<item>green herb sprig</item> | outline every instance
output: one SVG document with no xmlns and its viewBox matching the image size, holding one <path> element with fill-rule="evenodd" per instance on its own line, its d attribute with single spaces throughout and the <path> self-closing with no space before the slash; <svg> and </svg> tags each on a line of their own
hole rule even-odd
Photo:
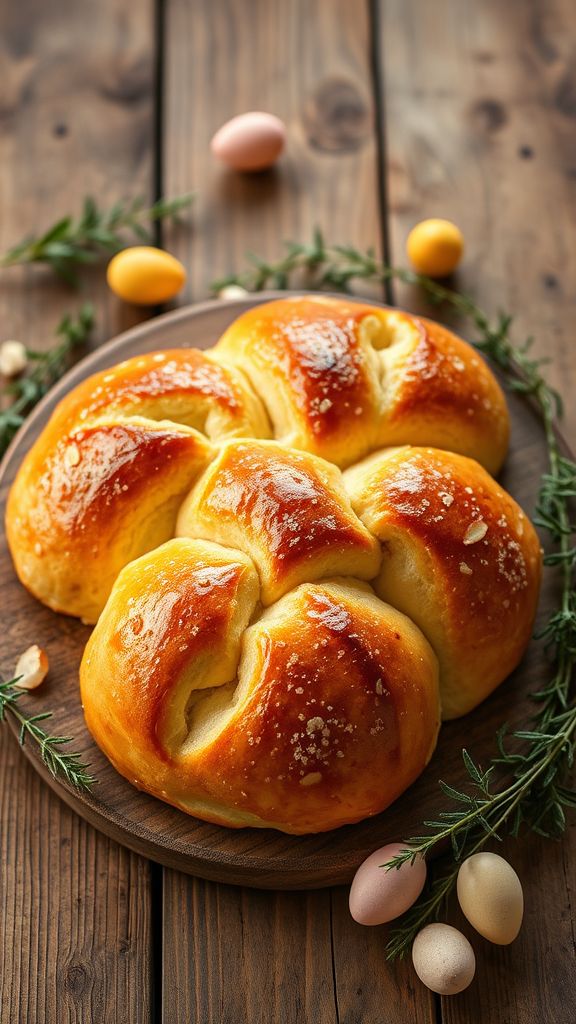
<svg viewBox="0 0 576 1024">
<path fill-rule="evenodd" d="M 149 244 L 152 238 L 147 225 L 176 217 L 193 202 L 193 194 L 188 194 L 171 199 L 161 199 L 148 208 L 142 198 L 129 201 L 119 201 L 108 209 L 101 209 L 92 197 L 87 197 L 78 216 L 66 216 L 53 225 L 44 233 L 36 237 L 28 237 L 8 251 L 0 261 L 0 268 L 33 263 L 47 265 L 68 283 L 76 286 L 78 269 L 83 265 L 96 261 L 104 254 L 111 255 L 127 245 L 127 238 Z"/>
<path fill-rule="evenodd" d="M 271 263 L 251 254 L 249 268 L 212 284 L 214 291 L 233 283 L 252 291 L 289 287 L 297 274 L 306 287 L 347 291 L 357 279 L 382 284 L 396 280 L 420 287 L 434 304 L 444 304 L 465 318 L 477 332 L 473 344 L 499 368 L 509 389 L 532 400 L 542 420 L 548 452 L 548 470 L 541 479 L 535 521 L 546 532 L 554 550 L 545 557 L 545 565 L 559 567 L 561 575 L 559 603 L 541 633 L 553 666 L 548 684 L 531 695 L 538 709 L 528 728 L 512 733 L 513 750 L 506 744 L 506 726 L 497 733 L 497 754 L 484 772 L 465 749 L 462 753 L 468 788 L 461 790 L 440 781 L 439 786 L 450 807 L 423 823 L 426 833 L 406 839 L 404 850 L 382 867 L 392 870 L 449 843 L 452 855 L 451 868 L 429 884 L 415 905 L 397 923 L 386 946 L 388 959 L 405 956 L 420 928 L 438 915 L 446 897 L 453 890 L 462 860 L 481 849 L 490 839 L 499 840 L 504 833 L 517 837 L 523 827 L 543 836 L 558 837 L 566 827 L 565 808 L 576 806 L 576 793 L 570 780 L 576 749 L 576 709 L 573 688 L 576 659 L 576 547 L 571 540 L 576 528 L 570 509 L 576 496 L 576 463 L 563 453 L 554 422 L 563 413 L 560 397 L 547 381 L 541 369 L 546 360 L 531 357 L 531 338 L 518 347 L 511 339 L 512 316 L 500 313 L 493 322 L 470 297 L 407 269 L 392 267 L 379 260 L 373 251 L 362 252 L 350 246 L 327 245 L 318 230 L 309 244 L 287 242 L 284 256 Z"/>
<path fill-rule="evenodd" d="M 39 746 L 41 758 L 53 777 L 60 776 L 79 790 L 90 790 L 97 780 L 90 772 L 90 765 L 83 763 L 81 753 L 70 751 L 64 751 L 62 747 L 71 742 L 71 737 L 50 736 L 39 723 L 52 717 L 52 712 L 44 712 L 30 716 L 23 714 L 18 703 L 26 691 L 16 689 L 20 677 L 0 682 L 0 722 L 4 721 L 7 715 L 13 716 L 19 724 L 19 743 L 23 747 L 28 737 Z"/>
<path fill-rule="evenodd" d="M 27 414 L 63 373 L 68 366 L 71 352 L 86 340 L 94 324 L 94 309 L 90 303 L 84 303 L 75 317 L 65 314 L 55 331 L 60 341 L 48 351 L 42 352 L 26 348 L 26 354 L 30 364 L 30 370 L 4 387 L 4 393 L 11 398 L 11 403 L 4 409 L 0 410 L 0 456 L 5 452 L 10 442 L 24 421 Z"/>
</svg>

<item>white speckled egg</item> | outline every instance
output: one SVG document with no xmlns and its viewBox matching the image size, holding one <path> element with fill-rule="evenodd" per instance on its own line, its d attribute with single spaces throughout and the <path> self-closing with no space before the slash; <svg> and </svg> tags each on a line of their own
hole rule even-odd
<svg viewBox="0 0 576 1024">
<path fill-rule="evenodd" d="M 473 927 L 484 937 L 495 944 L 505 945 L 510 943 L 517 937 L 523 918 L 523 890 L 517 874 L 508 862 L 498 855 L 490 852 L 479 852 L 466 859 L 461 866 L 457 878 L 457 891 L 459 903 L 464 914 Z"/>
<path fill-rule="evenodd" d="M 283 151 L 286 140 L 286 130 L 282 121 L 274 115 L 263 112 L 249 112 L 233 118 L 222 126 L 213 137 L 211 147 L 213 154 L 223 162 L 236 171 L 258 171 L 271 167 L 277 160 Z"/>
<path fill-rule="evenodd" d="M 474 952 L 471 945 L 463 934 L 453 927 L 442 923 L 435 923 L 427 926 L 418 933 L 412 947 L 412 957 L 415 970 L 419 978 L 429 989 L 441 995 L 450 995 L 459 993 L 469 986 L 474 977 L 476 964 Z"/>
<path fill-rule="evenodd" d="M 394 868 L 387 870 L 381 867 L 407 846 L 398 843 L 385 846 L 377 850 L 362 863 L 355 874 L 350 891 L 349 904 L 351 915 L 359 923 L 365 925 L 378 925 L 391 921 L 406 911 L 415 901 L 422 891 L 426 877 L 426 863 L 421 857 L 417 857 L 413 865 L 407 862 L 398 869 Z"/>
</svg>

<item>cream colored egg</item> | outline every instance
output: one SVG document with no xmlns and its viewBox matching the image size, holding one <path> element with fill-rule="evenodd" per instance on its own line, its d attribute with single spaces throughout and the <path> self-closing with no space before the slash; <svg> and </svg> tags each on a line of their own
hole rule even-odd
<svg viewBox="0 0 576 1024">
<path fill-rule="evenodd" d="M 524 903 L 522 886 L 516 873 L 509 863 L 497 854 L 486 852 L 481 852 L 473 855 L 463 862 L 458 873 L 457 884 L 458 899 L 462 910 L 467 919 L 480 934 L 491 942 L 502 945 L 510 944 L 517 936 L 522 923 Z"/>
<path fill-rule="evenodd" d="M 113 257 L 107 267 L 107 279 L 110 289 L 123 300 L 138 305 L 154 305 L 162 303 L 174 297 L 182 288 L 186 279 L 186 272 L 182 264 L 168 252 L 151 246 L 134 246 L 122 250 Z"/>
<path fill-rule="evenodd" d="M 223 162 L 236 171 L 258 171 L 271 167 L 277 160 L 283 151 L 286 140 L 286 130 L 282 121 L 274 115 L 268 113 L 255 111 L 236 116 L 222 126 L 213 137 L 211 147 L 213 154 Z"/>
<path fill-rule="evenodd" d="M 442 923 L 428 925 L 419 932 L 414 941 L 412 949 L 413 964 L 418 977 L 429 989 L 441 995 L 452 995 L 461 992 L 470 985 L 474 977 L 476 964 L 474 952 L 471 945 L 463 934 L 453 927 Z"/>
<path fill-rule="evenodd" d="M 359 923 L 365 925 L 378 925 L 391 921 L 409 909 L 421 893 L 426 879 L 426 864 L 422 858 L 418 857 L 412 866 L 409 861 L 397 868 L 387 870 L 381 867 L 406 847 L 401 844 L 390 844 L 377 850 L 360 865 L 352 882 L 349 899 L 349 906 L 352 917 Z"/>
</svg>

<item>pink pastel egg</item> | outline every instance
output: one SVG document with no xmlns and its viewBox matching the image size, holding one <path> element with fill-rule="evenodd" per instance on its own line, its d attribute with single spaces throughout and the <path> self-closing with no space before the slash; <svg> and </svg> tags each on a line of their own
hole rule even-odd
<svg viewBox="0 0 576 1024">
<path fill-rule="evenodd" d="M 413 865 L 408 861 L 398 869 L 385 870 L 382 866 L 405 848 L 400 842 L 382 847 L 377 850 L 362 863 L 355 874 L 350 891 L 349 904 L 351 915 L 359 923 L 365 925 L 378 925 L 386 923 L 398 917 L 411 907 L 422 891 L 426 878 L 426 863 L 421 857 L 417 857 Z"/>
<path fill-rule="evenodd" d="M 286 138 L 286 130 L 282 121 L 274 115 L 263 112 L 248 112 L 233 118 L 222 126 L 212 138 L 211 147 L 213 154 L 223 162 L 236 171 L 257 171 L 272 167 L 284 149 Z"/>
</svg>

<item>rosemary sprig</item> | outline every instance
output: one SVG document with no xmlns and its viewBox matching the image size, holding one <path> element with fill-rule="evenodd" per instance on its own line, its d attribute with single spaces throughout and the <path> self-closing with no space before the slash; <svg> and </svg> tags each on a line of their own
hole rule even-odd
<svg viewBox="0 0 576 1024">
<path fill-rule="evenodd" d="M 571 540 L 576 528 L 571 516 L 571 503 L 576 497 L 576 463 L 562 452 L 554 422 L 563 413 L 560 397 L 548 383 L 541 369 L 546 360 L 531 357 L 531 338 L 518 347 L 511 339 L 512 317 L 502 313 L 492 322 L 471 298 L 410 270 L 392 267 L 377 259 L 373 251 L 362 252 L 350 246 L 327 245 L 319 231 L 315 231 L 311 244 L 287 243 L 284 257 L 269 263 L 251 254 L 249 269 L 213 284 L 216 291 L 228 284 L 238 284 L 251 291 L 288 287 L 296 274 L 304 278 L 307 287 L 347 290 L 356 279 L 383 283 L 395 280 L 420 287 L 433 303 L 446 305 L 468 320 L 477 333 L 472 343 L 500 369 L 508 388 L 534 401 L 543 424 L 548 454 L 548 470 L 541 479 L 535 521 L 547 534 L 555 549 L 545 557 L 545 565 L 561 567 L 560 600 L 541 633 L 553 665 L 550 681 L 531 696 L 539 708 L 528 728 L 513 733 L 514 749 L 505 747 L 506 726 L 497 733 L 498 752 L 484 772 L 465 749 L 462 753 L 469 788 L 463 791 L 440 781 L 440 789 L 450 803 L 450 809 L 440 811 L 435 819 L 423 822 L 427 832 L 405 840 L 406 849 L 382 867 L 390 871 L 420 855 L 426 856 L 435 846 L 449 844 L 453 858 L 450 869 L 430 883 L 414 906 L 396 923 L 386 948 L 389 960 L 407 954 L 419 929 L 437 914 L 453 888 L 461 861 L 505 833 L 518 837 L 522 826 L 544 836 L 558 837 L 566 828 L 565 807 L 576 807 L 576 792 L 569 781 L 576 750 L 576 706 L 572 689 L 576 662 L 576 591 L 574 587 L 576 548 Z M 494 789 L 492 779 L 499 769 L 500 785 Z"/>
<path fill-rule="evenodd" d="M 11 404 L 0 411 L 0 456 L 4 453 L 13 437 L 24 421 L 26 415 L 62 374 L 67 367 L 70 353 L 86 340 L 94 324 L 94 311 L 91 304 L 85 303 L 75 317 L 65 315 L 55 331 L 60 340 L 56 345 L 46 352 L 39 352 L 32 349 L 25 350 L 31 367 L 29 371 L 6 386 L 4 390 L 4 394 L 12 398 Z"/>
<path fill-rule="evenodd" d="M 129 201 L 119 201 L 108 209 L 101 209 L 92 197 L 87 197 L 78 216 L 67 216 L 58 221 L 39 237 L 28 237 L 8 251 L 0 261 L 0 267 L 8 267 L 20 264 L 41 263 L 49 266 L 70 284 L 76 285 L 76 273 L 82 265 L 96 261 L 101 255 L 114 253 L 127 244 L 126 235 L 145 244 L 150 243 L 151 237 L 146 225 L 169 218 L 173 219 L 193 202 L 193 194 L 189 194 L 171 199 L 161 199 L 147 208 L 144 199 L 139 198 Z"/>
<path fill-rule="evenodd" d="M 19 677 L 7 681 L 0 682 L 0 722 L 4 721 L 8 714 L 12 715 L 20 725 L 19 742 L 23 747 L 27 737 L 38 744 L 41 758 L 53 777 L 60 776 L 67 780 L 74 787 L 81 790 L 90 790 L 97 780 L 90 772 L 90 766 L 82 761 L 82 755 L 77 752 L 63 751 L 62 747 L 72 741 L 70 737 L 50 736 L 39 723 L 52 717 L 52 712 L 44 712 L 30 716 L 25 715 L 17 704 L 26 691 L 16 689 Z"/>
</svg>

